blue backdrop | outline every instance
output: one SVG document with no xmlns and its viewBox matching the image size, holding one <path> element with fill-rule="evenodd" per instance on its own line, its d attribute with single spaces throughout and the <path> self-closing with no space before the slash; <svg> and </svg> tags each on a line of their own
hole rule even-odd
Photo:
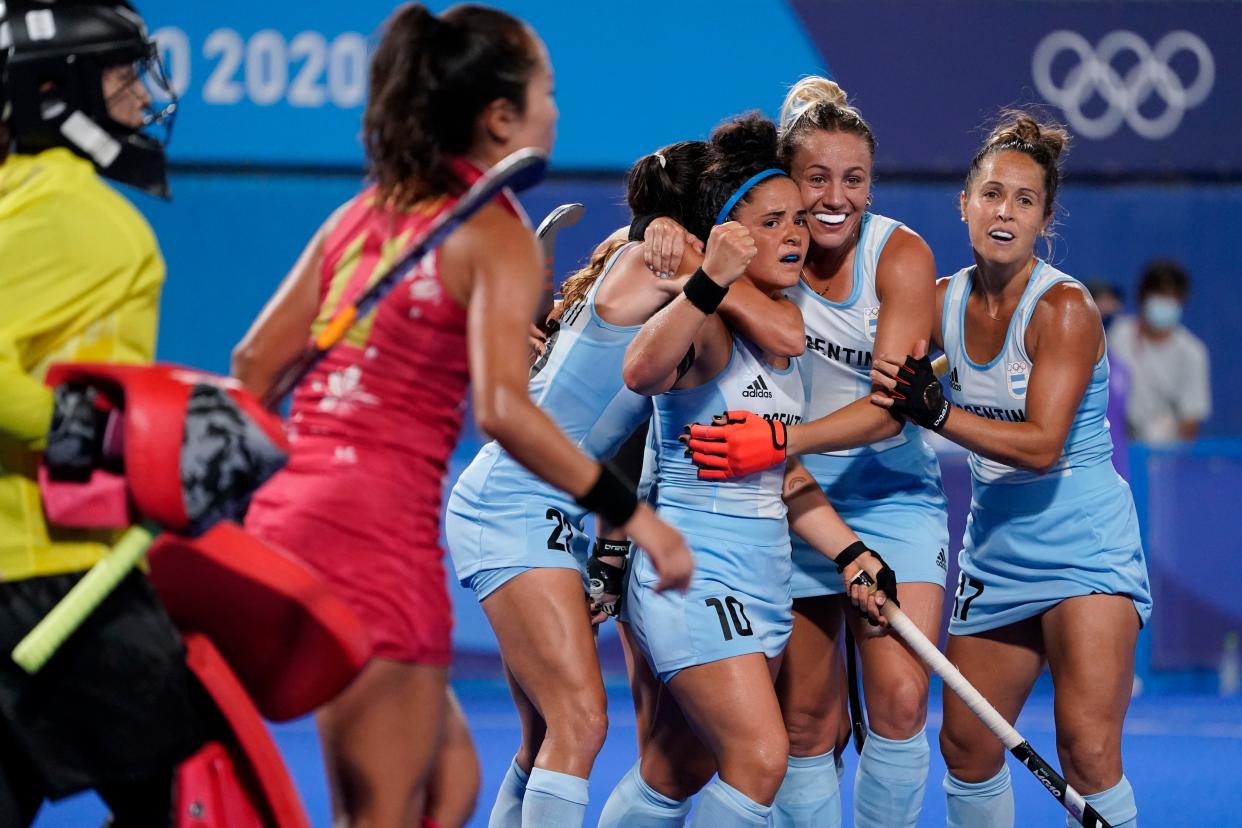
<svg viewBox="0 0 1242 828">
<path fill-rule="evenodd" d="M 320 222 L 359 186 L 353 176 L 232 175 L 189 173 L 173 176 L 174 202 L 167 204 L 140 197 L 139 203 L 154 225 L 169 264 L 159 345 L 160 358 L 217 370 L 227 370 L 228 354 Z M 1213 356 L 1214 412 L 1205 431 L 1211 435 L 1242 435 L 1242 371 L 1230 357 L 1235 332 L 1242 329 L 1242 302 L 1238 301 L 1234 269 L 1242 254 L 1237 228 L 1242 226 L 1242 185 L 1198 185 L 1146 183 L 1074 185 L 1071 181 L 1063 191 L 1064 216 L 1055 250 L 1058 265 L 1080 278 L 1105 278 L 1130 289 L 1143 263 L 1155 256 L 1172 256 L 1186 263 L 1195 281 L 1185 320 L 1206 341 Z M 906 221 L 931 243 L 941 273 L 950 273 L 969 262 L 970 250 L 956 209 L 957 182 L 913 182 L 882 178 L 875 189 L 875 209 Z M 583 221 L 560 237 L 557 274 L 569 270 L 594 244 L 626 220 L 620 177 L 552 180 L 523 197 L 535 221 L 554 205 L 576 200 L 589 206 Z"/>
<path fill-rule="evenodd" d="M 583 222 L 562 234 L 556 269 L 560 276 L 626 218 L 621 206 L 623 172 L 634 159 L 667 142 L 704 135 L 730 114 L 758 107 L 773 115 L 787 86 L 806 74 L 831 72 L 853 95 L 880 137 L 874 209 L 907 222 L 930 242 L 942 274 L 967 264 L 970 252 L 955 204 L 961 178 L 987 118 L 1007 103 L 1042 102 L 1075 130 L 1054 261 L 1074 276 L 1111 280 L 1130 294 L 1142 264 L 1157 255 L 1183 260 L 1195 280 L 1186 323 L 1206 340 L 1213 358 L 1214 408 L 1207 435 L 1242 435 L 1242 371 L 1230 356 L 1242 319 L 1233 269 L 1242 258 L 1242 160 L 1239 58 L 1226 46 L 1242 40 L 1242 4 L 1211 2 L 992 2 L 961 0 L 842 2 L 838 0 L 699 0 L 681 3 L 575 4 L 522 0 L 500 4 L 531 21 L 547 42 L 556 71 L 561 118 L 552 179 L 523 198 L 535 221 L 556 204 L 577 200 L 589 206 Z M 362 155 L 357 137 L 371 35 L 394 4 L 369 0 L 333 5 L 282 0 L 202 3 L 138 0 L 160 41 L 184 102 L 172 148 L 174 201 L 166 204 L 132 194 L 155 227 L 169 264 L 159 347 L 160 358 L 224 372 L 230 351 L 320 222 L 360 186 Z M 1156 523 L 1153 572 L 1176 562 L 1177 548 L 1213 549 L 1226 562 L 1235 551 L 1184 520 Z M 491 650 L 492 638 L 471 595 L 457 594 L 458 646 Z M 1179 626 L 1157 641 L 1157 661 L 1176 649 Z M 1226 501 L 1237 492 L 1234 477 L 1217 487 Z M 1140 497 L 1159 502 L 1167 491 L 1154 484 Z"/>
</svg>

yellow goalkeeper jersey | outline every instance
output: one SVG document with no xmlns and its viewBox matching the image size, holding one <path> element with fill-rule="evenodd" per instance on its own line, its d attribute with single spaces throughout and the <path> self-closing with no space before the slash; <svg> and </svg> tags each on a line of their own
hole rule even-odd
<svg viewBox="0 0 1242 828">
<path fill-rule="evenodd" d="M 63 529 L 47 525 L 36 481 L 37 461 L 50 423 L 53 405 L 52 392 L 42 384 L 49 364 L 65 361 L 150 362 L 154 356 L 159 296 L 166 268 L 151 230 L 139 211 L 98 177 L 91 163 L 60 147 L 32 156 L 11 154 L 0 167 L 0 581 L 83 570 L 100 558 L 115 537 L 113 533 Z"/>
</svg>

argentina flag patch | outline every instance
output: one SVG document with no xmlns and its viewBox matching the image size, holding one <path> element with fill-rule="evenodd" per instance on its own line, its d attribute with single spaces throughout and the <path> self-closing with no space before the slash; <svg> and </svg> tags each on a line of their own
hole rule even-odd
<svg viewBox="0 0 1242 828">
<path fill-rule="evenodd" d="M 864 333 L 869 341 L 874 342 L 876 338 L 878 327 L 878 320 L 880 308 L 877 306 L 872 307 L 865 307 L 863 311 Z"/>
<path fill-rule="evenodd" d="M 1029 374 L 1029 364 L 1024 361 L 1016 361 L 1007 363 L 1007 373 L 1006 382 L 1009 395 L 1016 400 L 1024 400 L 1025 398 Z"/>
</svg>

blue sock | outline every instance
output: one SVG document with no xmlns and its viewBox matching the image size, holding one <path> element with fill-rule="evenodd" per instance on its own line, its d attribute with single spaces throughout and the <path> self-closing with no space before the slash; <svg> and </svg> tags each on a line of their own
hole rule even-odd
<svg viewBox="0 0 1242 828">
<path fill-rule="evenodd" d="M 613 790 L 605 804 L 597 828 L 663 828 L 683 825 L 685 817 L 690 809 L 690 800 L 678 801 L 665 796 L 654 790 L 642 778 L 637 761 Z"/>
<path fill-rule="evenodd" d="M 1000 772 L 988 780 L 976 783 L 964 782 L 946 772 L 943 786 L 947 796 L 946 828 L 1012 828 L 1014 824 L 1014 803 L 1008 766 L 1003 766 Z"/>
<path fill-rule="evenodd" d="M 522 825 L 543 828 L 581 828 L 588 802 L 588 781 L 583 778 L 535 767 L 530 774 L 522 806 Z"/>
<path fill-rule="evenodd" d="M 819 756 L 805 757 L 789 756 L 786 774 L 772 807 L 771 823 L 774 828 L 841 828 L 841 808 L 838 776 L 832 751 Z"/>
<path fill-rule="evenodd" d="M 1137 828 L 1137 808 L 1132 787 L 1124 774 L 1118 784 L 1104 791 L 1083 796 L 1087 802 L 1114 828 Z M 1073 817 L 1067 815 L 1066 824 L 1072 828 L 1078 828 L 1079 824 Z"/>
<path fill-rule="evenodd" d="M 893 740 L 876 735 L 869 727 L 856 774 L 854 797 L 854 823 L 857 828 L 913 828 L 917 825 L 922 805 L 929 764 L 930 752 L 924 730 L 905 740 Z"/>
<path fill-rule="evenodd" d="M 732 828 L 736 826 L 767 826 L 772 807 L 755 802 L 717 776 L 702 791 L 690 824 L 691 828 Z"/>
<path fill-rule="evenodd" d="M 502 782 L 489 818 L 488 828 L 521 828 L 522 820 L 521 814 L 523 798 L 526 792 L 528 774 L 513 760 Z"/>
</svg>

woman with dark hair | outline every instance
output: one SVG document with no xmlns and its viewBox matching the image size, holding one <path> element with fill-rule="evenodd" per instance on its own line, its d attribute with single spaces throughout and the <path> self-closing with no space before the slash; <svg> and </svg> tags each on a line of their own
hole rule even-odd
<svg viewBox="0 0 1242 828">
<path fill-rule="evenodd" d="M 697 208 L 686 226 L 698 237 L 710 232 L 704 261 L 677 298 L 645 324 L 625 355 L 625 379 L 630 388 L 653 397 L 654 480 L 658 511 L 690 538 L 697 570 L 686 595 L 658 594 L 645 549 L 638 551 L 627 588 L 628 632 L 649 668 L 671 693 L 658 697 L 650 728 L 640 746 L 640 759 L 609 797 L 600 826 L 675 825 L 683 821 L 691 797 L 718 771 L 719 777 L 703 791 L 694 825 L 766 825 L 772 801 L 784 775 L 788 745 L 772 678 L 791 629 L 789 528 L 807 536 L 852 575 L 865 565 L 892 592 L 892 572 L 842 523 L 800 465 L 757 473 L 726 484 L 701 480 L 680 439 L 685 424 L 723 410 L 750 406 L 771 422 L 796 423 L 803 417 L 806 391 L 798 360 L 775 354 L 736 331 L 716 313 L 720 301 L 742 281 L 771 296 L 797 283 L 808 244 L 806 215 L 796 183 L 778 166 L 776 125 L 756 114 L 733 120 L 712 134 L 714 159 L 702 176 Z M 868 601 L 872 613 L 883 598 Z"/>
<path fill-rule="evenodd" d="M 508 194 L 483 209 L 445 241 L 294 390 L 289 423 L 292 452 L 289 465 L 255 496 L 246 525 L 312 564 L 350 604 L 373 635 L 373 659 L 353 683 L 318 716 L 337 820 L 354 825 L 408 826 L 423 818 L 426 780 L 445 728 L 451 616 L 438 543 L 440 498 L 446 463 L 457 437 L 467 380 L 471 380 L 477 424 L 521 463 L 589 511 L 600 511 L 633 537 L 658 548 L 668 585 L 677 586 L 688 577 L 689 558 L 679 536 L 638 503 L 619 478 L 583 453 L 527 395 L 526 335 L 542 288 L 542 265 L 528 221 Z M 489 167 L 521 147 L 551 148 L 557 116 L 547 52 L 536 34 L 517 18 L 486 7 L 462 4 L 436 16 L 421 5 L 405 5 L 391 15 L 373 59 L 363 131 L 373 183 L 326 221 L 234 353 L 233 372 L 260 397 L 343 302 L 357 293 Z M 528 803 L 550 826 L 571 802 L 555 772 L 535 778 Z"/>
<path fill-rule="evenodd" d="M 780 155 L 800 189 L 809 214 L 810 248 L 800 281 L 787 294 L 801 310 L 808 345 L 804 368 L 809 386 L 808 420 L 776 435 L 765 421 L 739 412 L 730 424 L 692 426 L 694 459 L 717 478 L 750 474 L 798 454 L 844 521 L 867 543 L 883 551 L 900 575 L 902 608 L 928 637 L 937 637 L 941 619 L 948 538 L 947 509 L 936 458 L 917 427 L 904 425 L 869 403 L 872 352 L 910 350 L 932 323 L 935 266 L 929 247 L 911 228 L 870 209 L 876 139 L 872 129 L 836 82 L 814 76 L 801 79 L 788 93 L 782 106 Z M 847 625 L 858 645 L 869 722 L 855 780 L 854 823 L 860 828 L 913 828 L 919 821 L 930 757 L 925 731 L 929 679 L 926 666 L 898 640 L 847 611 L 847 590 L 838 572 L 810 545 L 795 537 L 793 542 L 794 627 L 777 686 L 790 743 L 787 774 L 771 815 L 776 828 L 833 828 L 842 822 L 835 757 L 848 735 L 840 642 Z"/>
<path fill-rule="evenodd" d="M 956 601 L 950 623 L 947 656 L 1010 723 L 1017 718 L 1046 661 L 1052 674 L 1058 755 L 1066 779 L 1115 828 L 1137 825 L 1134 794 L 1123 772 L 1120 745 L 1124 718 L 1131 694 L 1136 636 L 1152 611 L 1147 572 L 1132 495 L 1111 464 L 1112 445 L 1106 421 L 1109 365 L 1099 312 L 1082 284 L 1035 256 L 1035 244 L 1049 229 L 1060 179 L 1059 160 L 1068 138 L 1064 130 L 1019 111 L 1005 114 L 970 164 L 959 205 L 974 252 L 974 264 L 937 283 L 937 318 L 932 337 L 948 358 L 952 380 L 947 400 L 926 356 L 926 341 L 918 344 L 912 357 L 878 354 L 872 376 L 881 389 L 872 402 L 969 449 L 973 488 Z M 946 763 L 947 825 L 962 828 L 1001 828 L 1014 825 L 1013 799 L 1002 745 L 955 694 L 946 691 L 940 743 Z"/>
<path fill-rule="evenodd" d="M 496 633 L 509 685 L 522 722 L 522 740 L 495 800 L 489 824 L 495 828 L 547 825 L 531 807 L 532 793 L 539 789 L 539 776 L 552 772 L 585 809 L 588 775 L 607 734 L 607 702 L 585 599 L 587 569 L 601 572 L 601 594 L 620 592 L 609 572 L 622 572 L 629 544 L 623 527 L 596 542 L 588 557 L 586 526 L 589 510 L 522 467 L 500 442 L 494 441 L 484 446 L 457 480 L 446 507 L 445 532 L 459 581 L 475 592 Z M 565 281 L 546 345 L 531 371 L 528 393 L 586 454 L 605 461 L 650 417 L 650 402 L 623 387 L 620 359 L 640 325 L 674 295 L 682 282 L 656 278 L 634 253 L 635 245 L 619 240 L 602 243 L 588 265 Z M 681 142 L 637 161 L 629 175 L 628 197 L 637 210 L 651 204 L 672 212 L 681 211 L 683 181 L 693 181 L 702 166 L 703 142 Z M 568 819 L 556 825 L 581 824 Z"/>
</svg>

